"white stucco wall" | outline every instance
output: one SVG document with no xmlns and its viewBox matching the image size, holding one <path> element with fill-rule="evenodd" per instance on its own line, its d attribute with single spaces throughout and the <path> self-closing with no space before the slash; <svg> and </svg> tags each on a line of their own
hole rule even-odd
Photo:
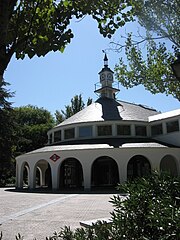
<svg viewBox="0 0 180 240">
<path fill-rule="evenodd" d="M 177 171 L 180 176 L 180 149 L 178 148 L 159 147 L 151 148 L 141 147 L 143 148 L 133 147 L 119 148 L 105 147 L 107 148 L 93 149 L 84 149 L 52 151 L 45 151 L 36 153 L 26 154 L 17 157 L 17 187 L 22 188 L 22 165 L 26 162 L 28 162 L 30 174 L 30 188 L 35 188 L 34 178 L 36 168 L 35 167 L 39 160 L 43 160 L 47 161 L 50 165 L 52 173 L 52 185 L 53 189 L 58 189 L 59 185 L 59 175 L 60 167 L 63 161 L 68 158 L 76 158 L 81 163 L 83 171 L 84 181 L 84 189 L 91 189 L 91 170 L 93 162 L 98 158 L 103 156 L 107 156 L 113 158 L 116 162 L 118 166 L 120 183 L 122 183 L 127 180 L 127 166 L 128 162 L 133 156 L 137 155 L 141 155 L 145 157 L 149 160 L 152 170 L 159 170 L 160 166 L 161 159 L 167 155 L 171 155 L 175 159 L 177 167 Z M 53 154 L 57 154 L 60 158 L 55 162 L 50 159 Z"/>
</svg>

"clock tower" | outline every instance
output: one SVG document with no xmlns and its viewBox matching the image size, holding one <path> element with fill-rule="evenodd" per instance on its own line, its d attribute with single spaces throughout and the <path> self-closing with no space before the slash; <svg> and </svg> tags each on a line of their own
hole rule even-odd
<svg viewBox="0 0 180 240">
<path fill-rule="evenodd" d="M 114 72 L 108 67 L 108 59 L 106 54 L 105 53 L 104 62 L 104 66 L 100 72 L 99 71 L 100 79 L 100 85 L 99 83 L 95 85 L 95 93 L 101 94 L 99 95 L 102 97 L 115 98 L 115 95 L 118 91 L 119 93 L 119 87 L 117 88 L 113 87 L 114 83 L 113 76 Z M 100 88 L 98 90 L 97 88 L 99 84 L 100 86 Z"/>
</svg>

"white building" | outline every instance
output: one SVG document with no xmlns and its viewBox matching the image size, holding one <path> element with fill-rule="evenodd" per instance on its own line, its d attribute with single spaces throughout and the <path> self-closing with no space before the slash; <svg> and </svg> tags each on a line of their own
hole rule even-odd
<svg viewBox="0 0 180 240">
<path fill-rule="evenodd" d="M 100 72 L 100 85 L 96 84 L 95 92 L 100 95 L 98 100 L 55 127 L 48 132 L 48 145 L 44 147 L 17 157 L 16 162 L 16 188 L 23 188 L 24 178 L 28 179 L 27 183 L 30 189 L 47 186 L 51 187 L 55 190 L 74 188 L 81 188 L 85 190 L 102 187 L 114 187 L 119 183 L 123 183 L 128 179 L 147 174 L 153 170 L 165 170 L 176 176 L 180 174 L 180 109 L 164 113 L 160 113 L 155 110 L 142 105 L 116 100 L 115 96 L 120 90 L 113 80 L 113 72 L 108 66 L 108 60 L 105 54 L 103 69 Z"/>
</svg>

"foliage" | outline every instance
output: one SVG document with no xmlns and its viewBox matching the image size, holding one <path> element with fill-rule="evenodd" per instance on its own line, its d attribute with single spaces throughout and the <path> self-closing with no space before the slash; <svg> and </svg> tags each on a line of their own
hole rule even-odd
<svg viewBox="0 0 180 240">
<path fill-rule="evenodd" d="M 4 78 L 1 83 L 0 81 L 0 109 L 9 109 L 11 108 L 11 104 L 8 100 L 12 97 L 13 97 L 13 93 L 11 93 L 6 89 L 9 85 L 8 83 L 4 81 Z"/>
<path fill-rule="evenodd" d="M 147 42 L 146 47 L 146 58 L 144 58 L 144 54 L 141 49 L 138 45 L 134 45 L 132 41 L 132 36 L 130 33 L 126 42 L 125 51 L 129 65 L 127 66 L 121 57 L 118 63 L 115 68 L 115 73 L 116 77 L 121 83 L 121 84 L 127 88 L 131 88 L 140 84 L 144 85 L 145 89 L 149 91 L 154 94 L 159 93 L 165 93 L 166 95 L 171 94 L 180 101 L 180 83 L 173 74 L 171 67 L 172 63 L 175 59 L 172 53 L 167 50 L 165 43 L 157 43 L 152 39 Z"/>
<path fill-rule="evenodd" d="M 128 197 L 123 201 L 118 195 L 114 197 L 111 201 L 114 206 L 114 211 L 112 214 L 112 219 L 113 223 L 114 231 L 119 237 L 113 239 L 145 239 L 150 240 L 165 239 L 178 240 L 180 237 L 179 226 L 180 228 L 180 179 L 171 177 L 165 174 L 159 174 L 155 173 L 150 176 L 146 178 L 140 178 L 131 183 L 128 183 L 124 185 L 119 187 L 120 190 L 128 193 Z"/>
<path fill-rule="evenodd" d="M 14 122 L 14 117 L 13 119 L 14 114 L 12 109 L 8 108 L 9 109 L 0 109 L 0 186 L 4 186 L 7 182 L 7 181 L 15 172 L 15 165 L 13 160 L 13 146 L 15 141 L 14 130 L 15 127 Z"/>
<path fill-rule="evenodd" d="M 76 113 L 82 110 L 85 106 L 85 104 L 82 98 L 82 96 L 80 93 L 79 95 L 75 95 L 71 100 L 71 104 L 65 106 L 65 110 L 61 110 L 61 111 L 56 110 L 55 114 L 56 118 L 56 123 L 58 124 L 65 120 L 66 119 L 70 117 Z M 87 106 L 91 104 L 92 103 L 92 99 L 90 98 L 88 98 L 87 102 Z"/>
<path fill-rule="evenodd" d="M 50 112 L 42 108 L 40 108 L 30 105 L 26 106 L 17 108 L 14 109 L 15 113 L 15 121 L 17 125 L 17 129 L 16 134 L 17 138 L 16 149 L 16 155 L 18 155 L 44 146 L 47 142 L 47 131 L 53 127 L 54 125 L 54 120 Z"/>
<path fill-rule="evenodd" d="M 179 37 L 180 33 L 180 19 L 179 21 L 180 8 L 179 1 L 175 0 L 171 1 L 159 0 L 146 1 L 142 0 L 139 2 L 140 6 L 135 9 L 135 13 L 141 26 L 147 30 L 145 38 L 139 33 L 138 38 L 129 33 L 125 45 L 116 44 L 116 50 L 120 51 L 124 46 L 128 64 L 128 68 L 124 62 L 124 59 L 121 58 L 115 69 L 117 79 L 122 83 L 122 85 L 128 88 L 141 84 L 145 86 L 145 88 L 153 93 L 162 93 L 171 94 L 180 101 L 180 83 L 174 76 L 171 67 L 171 65 L 176 58 L 180 47 L 180 41 Z"/>
<path fill-rule="evenodd" d="M 179 48 L 180 48 L 180 42 L 179 35 L 180 31 L 179 27 L 180 25 L 180 21 L 179 17 L 180 11 L 179 1 L 177 0 L 168 1 L 166 0 L 156 0 L 146 1 L 143 0 L 139 1 L 140 6 L 138 7 L 140 8 L 136 8 L 135 13 L 141 26 L 145 27 L 148 31 L 154 32 L 159 36 L 169 39 L 173 44 Z"/>
<path fill-rule="evenodd" d="M 110 37 L 115 31 L 119 27 L 132 20 L 133 8 L 132 8 L 129 0 L 125 1 L 117 0 L 112 1 L 108 0 L 105 1 L 101 0 L 98 1 L 94 0 L 89 5 L 89 0 L 78 0 L 74 1 L 70 0 L 45 0 L 47 1 L 39 0 L 28 1 L 24 0 L 0 0 L 0 30 L 1 34 L 0 43 L 0 81 L 2 80 L 3 74 L 9 63 L 13 55 L 15 54 L 17 59 L 23 59 L 26 55 L 30 58 L 36 55 L 39 56 L 44 56 L 51 51 L 63 51 L 66 46 L 70 42 L 73 37 L 73 34 L 70 25 L 72 18 L 81 19 L 87 15 L 91 15 L 93 19 L 97 21 L 99 30 L 102 35 Z"/>
<path fill-rule="evenodd" d="M 15 168 L 13 160 L 13 145 L 15 140 L 14 131 L 15 127 L 14 120 L 14 113 L 12 108 L 11 107 L 11 103 L 7 101 L 8 99 L 12 97 L 13 94 L 9 92 L 6 88 L 8 84 L 3 80 L 0 84 L 0 186 L 4 186 L 7 182 L 10 177 L 14 174 L 15 170 Z"/>
</svg>

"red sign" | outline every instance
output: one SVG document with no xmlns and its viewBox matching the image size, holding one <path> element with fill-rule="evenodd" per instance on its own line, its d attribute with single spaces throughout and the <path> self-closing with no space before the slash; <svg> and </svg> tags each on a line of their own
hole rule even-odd
<svg viewBox="0 0 180 240">
<path fill-rule="evenodd" d="M 58 154 L 53 154 L 50 158 L 51 160 L 55 162 L 59 159 L 60 159 L 60 156 L 56 155 Z"/>
</svg>

